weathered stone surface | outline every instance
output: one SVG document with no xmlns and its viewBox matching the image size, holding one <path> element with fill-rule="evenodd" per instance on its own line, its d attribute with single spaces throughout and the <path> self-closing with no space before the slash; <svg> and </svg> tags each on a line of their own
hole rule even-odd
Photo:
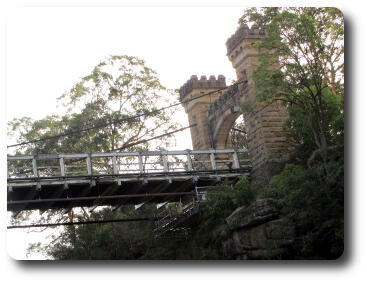
<svg viewBox="0 0 367 283">
<path fill-rule="evenodd" d="M 259 192 L 263 190 L 264 186 L 266 186 L 271 177 L 277 174 L 282 170 L 283 166 L 283 162 L 278 161 L 278 163 L 275 159 L 275 161 L 264 161 L 260 164 L 254 165 L 253 163 L 253 167 L 251 173 L 251 178 L 257 181 L 254 184 L 257 191 Z"/>
<path fill-rule="evenodd" d="M 240 207 L 233 212 L 226 220 L 228 227 L 232 230 L 249 227 L 261 224 L 269 221 L 278 218 L 280 211 L 278 204 L 272 199 L 268 198 L 269 199 L 262 199 L 255 201 L 252 205 Z"/>
<path fill-rule="evenodd" d="M 294 230 L 291 224 L 288 220 L 282 219 L 277 219 L 258 226 L 247 229 L 242 229 L 234 231 L 232 235 L 232 239 L 234 240 L 234 244 L 242 249 L 248 250 L 261 249 L 275 249 L 289 244 L 289 239 L 292 239 L 294 235 Z"/>
<path fill-rule="evenodd" d="M 222 243 L 223 251 L 226 258 L 231 259 L 275 259 L 282 258 L 283 255 L 286 254 L 289 247 L 294 242 L 294 227 L 292 222 L 286 219 L 277 219 L 249 228 L 243 228 L 233 231 Z"/>
<path fill-rule="evenodd" d="M 192 75 L 190 79 L 179 89 L 180 98 L 181 100 L 187 96 L 189 94 L 195 89 L 214 89 L 226 87 L 226 83 L 225 78 L 223 75 L 219 75 L 217 80 L 214 75 L 211 75 L 208 80 L 206 76 L 200 76 L 200 81 L 196 75 Z"/>
<path fill-rule="evenodd" d="M 237 118 L 243 113 L 248 142 L 248 153 L 252 166 L 252 183 L 261 186 L 268 184 L 274 170 L 265 163 L 282 163 L 286 161 L 293 149 L 291 141 L 283 127 L 288 115 L 286 107 L 280 102 L 275 102 L 269 105 L 259 101 L 256 95 L 256 86 L 252 78 L 253 73 L 259 65 L 259 52 L 255 45 L 259 40 L 266 36 L 265 29 L 254 26 L 250 29 L 245 25 L 240 25 L 235 34 L 230 37 L 227 42 L 228 57 L 236 73 L 239 84 L 226 89 L 226 84 L 224 76 L 210 76 L 209 80 L 205 75 L 198 78 L 195 74 L 179 89 L 180 99 L 188 116 L 190 125 L 197 125 L 190 128 L 192 140 L 193 149 L 202 149 L 215 148 L 219 149 L 232 147 L 232 141 L 227 137 Z M 239 110 L 242 103 L 256 106 L 252 111 L 244 112 Z M 211 95 L 202 95 L 212 91 Z M 274 64 L 273 68 L 280 68 Z"/>
<path fill-rule="evenodd" d="M 225 239 L 227 240 L 222 241 L 222 247 L 224 254 L 224 256 L 228 259 L 234 259 L 238 256 L 244 254 L 244 250 L 238 245 L 237 246 L 233 238 L 229 237 L 231 238 Z"/>
<path fill-rule="evenodd" d="M 283 257 L 288 251 L 290 246 L 294 241 L 295 235 L 293 223 L 287 219 L 279 218 L 280 211 L 279 206 L 274 199 L 269 198 L 258 200 L 248 206 L 244 206 L 237 209 L 226 219 L 228 229 L 221 239 L 224 256 L 228 259 L 237 259 L 241 260 L 248 259 L 278 259 Z"/>
</svg>

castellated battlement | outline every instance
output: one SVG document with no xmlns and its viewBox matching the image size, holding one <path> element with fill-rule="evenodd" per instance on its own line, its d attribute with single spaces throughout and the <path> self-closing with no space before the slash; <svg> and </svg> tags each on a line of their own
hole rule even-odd
<svg viewBox="0 0 367 283">
<path fill-rule="evenodd" d="M 210 76 L 208 80 L 206 76 L 201 76 L 199 80 L 196 75 L 192 75 L 190 79 L 179 89 L 180 99 L 182 102 L 182 99 L 194 89 L 202 88 L 203 89 L 214 89 L 225 88 L 226 86 L 226 81 L 224 76 L 223 75 L 219 75 L 217 79 L 214 75 Z"/>
<path fill-rule="evenodd" d="M 252 25 L 251 29 L 249 28 L 247 24 L 241 24 L 233 35 L 228 39 L 226 43 L 227 49 L 227 55 L 229 55 L 236 47 L 242 40 L 247 38 L 250 39 L 259 39 L 265 36 L 266 32 L 264 28 L 259 28 L 256 24 Z"/>
</svg>

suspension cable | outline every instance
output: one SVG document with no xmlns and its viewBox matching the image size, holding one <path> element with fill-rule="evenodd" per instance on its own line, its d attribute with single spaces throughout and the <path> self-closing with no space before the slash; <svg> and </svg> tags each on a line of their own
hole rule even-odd
<svg viewBox="0 0 367 283">
<path fill-rule="evenodd" d="M 119 148 L 112 150 L 106 152 L 108 152 L 117 151 L 125 149 L 139 144 L 148 142 L 152 140 L 156 139 L 169 135 L 185 130 L 189 128 L 197 126 L 197 124 L 193 124 L 188 126 L 163 134 L 147 139 L 143 139 L 139 141 L 131 143 L 129 143 Z"/>
<path fill-rule="evenodd" d="M 106 123 L 86 128 L 80 128 L 77 130 L 66 132 L 62 134 L 52 136 L 48 136 L 41 138 L 10 145 L 7 146 L 7 148 L 19 146 L 34 143 L 40 142 L 46 140 L 68 136 L 81 133 L 82 132 L 91 130 L 99 128 L 103 128 L 113 124 L 119 123 L 126 122 L 137 119 L 137 118 L 146 116 L 180 105 L 200 98 L 209 95 L 219 92 L 232 86 L 238 85 L 246 81 L 244 80 L 234 84 L 212 91 L 206 93 L 192 98 L 181 102 L 176 103 L 157 109 L 143 113 L 139 114 L 126 118 L 116 120 L 111 123 Z"/>
<path fill-rule="evenodd" d="M 85 221 L 67 222 L 47 223 L 37 224 L 17 225 L 7 226 L 7 229 L 26 228 L 48 227 L 65 226 L 77 225 L 94 224 L 114 223 L 119 222 L 125 222 L 146 221 L 156 221 L 160 219 L 159 217 L 142 217 L 138 218 L 128 218 L 116 219 L 96 220 Z"/>
</svg>

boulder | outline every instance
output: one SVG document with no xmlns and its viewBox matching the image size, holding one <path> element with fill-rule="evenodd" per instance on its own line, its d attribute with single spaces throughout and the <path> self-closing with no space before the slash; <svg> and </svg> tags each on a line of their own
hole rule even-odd
<svg viewBox="0 0 367 283">
<path fill-rule="evenodd" d="M 236 209 L 230 216 L 226 218 L 226 222 L 230 230 L 234 230 L 236 229 L 249 227 L 258 225 L 278 218 L 280 213 L 280 208 L 276 201 L 270 198 L 262 199 L 257 200 L 252 204 L 247 206 L 243 206 Z"/>
<path fill-rule="evenodd" d="M 229 230 L 222 242 L 223 253 L 227 259 L 275 259 L 284 258 L 290 246 L 294 241 L 295 236 L 294 225 L 289 219 L 279 218 L 280 210 L 278 205 L 274 199 L 261 199 L 248 206 L 241 207 L 235 210 L 226 220 Z"/>
</svg>

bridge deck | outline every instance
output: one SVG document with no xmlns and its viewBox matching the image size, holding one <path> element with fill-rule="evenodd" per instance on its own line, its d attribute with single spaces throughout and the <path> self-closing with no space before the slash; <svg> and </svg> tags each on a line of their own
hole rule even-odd
<svg viewBox="0 0 367 283">
<path fill-rule="evenodd" d="M 201 186 L 212 185 L 223 179 L 233 180 L 249 172 L 248 160 L 241 159 L 241 154 L 246 153 L 246 150 L 230 150 L 188 151 L 128 153 L 111 153 L 59 155 L 18 156 L 8 157 L 8 210 L 13 211 L 31 210 L 38 209 L 42 210 L 60 208 L 68 208 L 82 206 L 91 206 L 106 205 L 119 206 L 125 204 L 137 204 L 145 202 L 171 202 L 195 197 L 194 190 L 195 184 Z M 152 157 L 156 158 L 154 162 L 148 162 Z M 26 162 L 30 162 L 27 168 Z"/>
</svg>

